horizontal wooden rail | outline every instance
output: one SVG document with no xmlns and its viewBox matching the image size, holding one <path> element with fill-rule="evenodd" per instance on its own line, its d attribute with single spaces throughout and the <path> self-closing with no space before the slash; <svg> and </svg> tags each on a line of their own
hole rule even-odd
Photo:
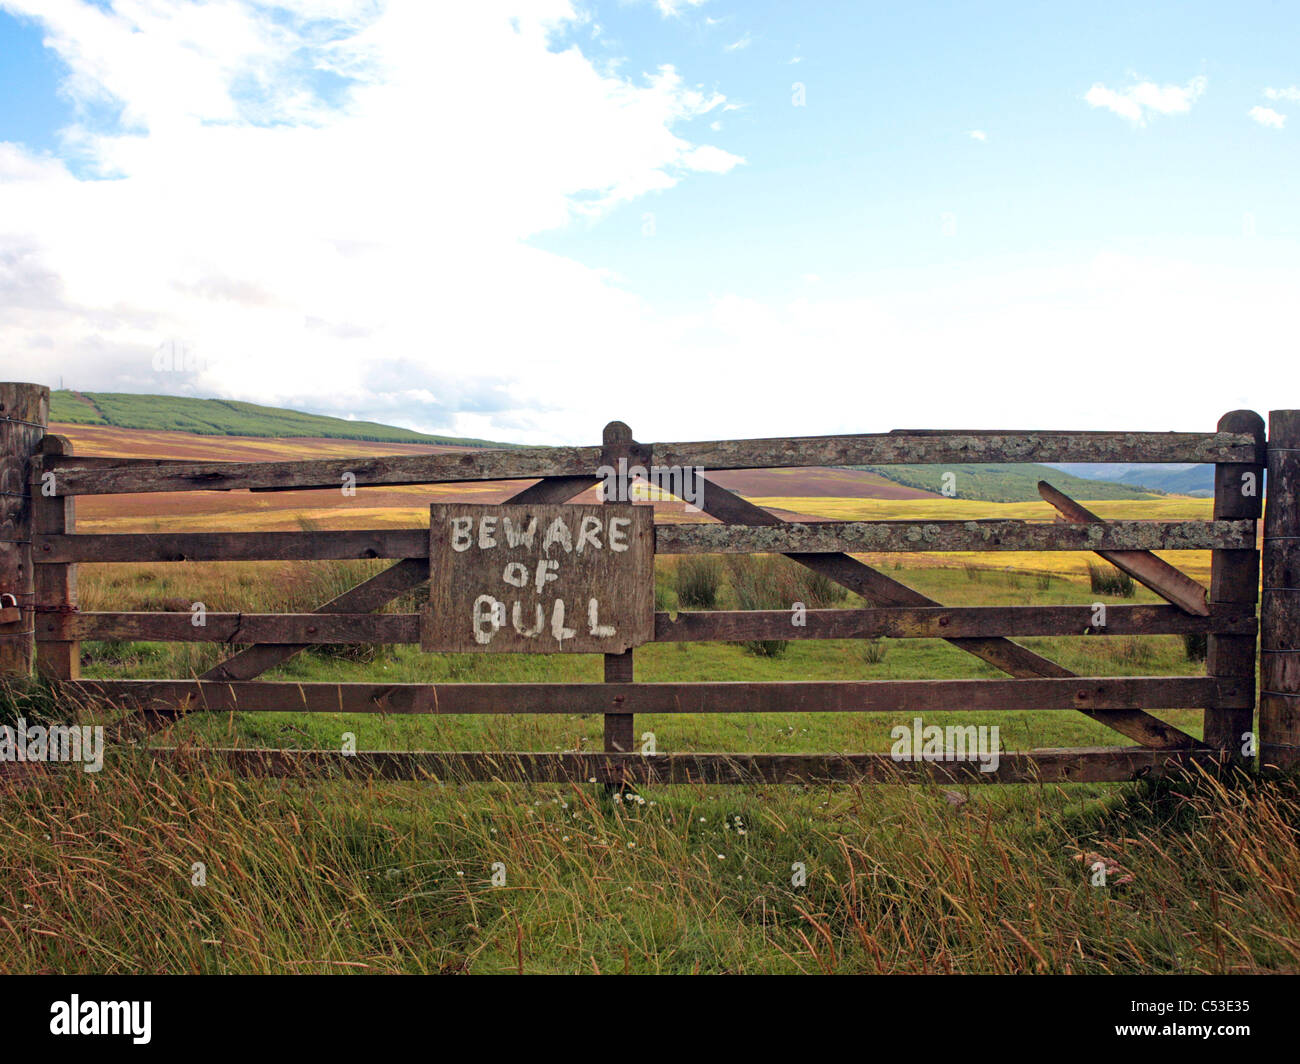
<svg viewBox="0 0 1300 1064">
<path fill-rule="evenodd" d="M 1081 524 L 994 520 L 910 522 L 900 521 L 785 522 L 779 525 L 661 524 L 656 527 L 656 553 L 842 553 L 889 552 L 1165 550 L 1202 549 L 1247 549 L 1255 547 L 1254 521 L 1116 521 Z"/>
<path fill-rule="evenodd" d="M 1260 450 L 1253 435 L 1231 433 L 1018 432 L 959 432 L 951 433 L 895 433 L 636 445 L 637 464 L 662 467 L 697 467 L 706 472 L 729 469 L 905 464 L 1089 462 L 1200 463 L 1257 462 Z M 541 447 L 449 453 L 267 462 L 172 462 L 103 467 L 61 465 L 55 472 L 56 495 L 248 489 L 299 489 L 339 487 L 350 474 L 357 486 L 434 483 L 595 474 L 602 463 L 600 447 Z"/>
<path fill-rule="evenodd" d="M 1191 521 L 1117 521 L 1082 524 L 994 520 L 924 522 L 886 521 L 784 522 L 773 526 L 693 523 L 655 525 L 655 550 L 662 554 L 709 553 L 822 553 L 994 551 L 1092 551 L 1254 549 L 1256 523 L 1251 520 Z M 320 560 L 428 557 L 428 530 L 417 529 L 175 533 L 93 533 L 33 536 L 33 550 L 36 563 L 65 564 L 70 562 Z"/>
<path fill-rule="evenodd" d="M 346 779 L 433 780 L 448 782 L 546 782 L 636 784 L 762 784 L 815 783 L 861 780 L 882 783 L 1057 783 L 1122 781 L 1154 777 L 1198 765 L 1211 766 L 1218 760 L 1214 751 L 1165 751 L 1139 747 L 1096 747 L 1001 753 L 995 770 L 982 772 L 980 761 L 896 761 L 888 754 L 767 754 L 669 753 L 654 755 L 603 753 L 525 753 L 372 751 L 346 755 L 333 751 L 295 750 L 151 748 L 149 754 L 181 771 L 210 771 L 214 754 L 240 775 L 258 777 Z"/>
<path fill-rule="evenodd" d="M 38 563 L 83 562 L 138 562 L 391 559 L 402 558 L 428 558 L 428 528 L 410 529 L 176 533 L 91 533 L 41 536 L 33 545 L 33 557 Z"/>
<path fill-rule="evenodd" d="M 1063 678 L 866 681 L 631 683 L 392 684 L 304 682 L 229 682 L 186 680 L 82 680 L 63 685 L 64 689 L 81 697 L 124 701 L 156 714 L 182 711 L 437 714 L 634 714 L 969 711 L 1155 709 L 1189 707 L 1235 708 L 1253 703 L 1253 685 L 1244 680 L 1203 677 L 1069 677 Z"/>
<path fill-rule="evenodd" d="M 994 606 L 808 610 L 801 615 L 802 625 L 795 626 L 792 610 L 756 611 L 705 611 L 656 614 L 655 637 L 656 642 L 693 642 L 697 641 L 892 638 L 981 638 L 985 637 L 1146 635 L 1198 633 L 1251 634 L 1258 630 L 1253 610 L 1215 607 L 1210 617 L 1193 616 L 1169 605 L 1106 605 L 1104 627 L 1095 625 L 1096 612 L 1092 606 Z"/>
<path fill-rule="evenodd" d="M 939 638 L 1001 636 L 1090 636 L 1180 634 L 1253 635 L 1258 623 L 1250 607 L 1216 606 L 1210 616 L 1194 616 L 1170 605 L 1106 605 L 1104 626 L 1097 626 L 1094 606 L 1001 606 L 808 610 L 798 615 L 789 610 L 656 613 L 655 642 L 878 638 Z M 37 633 L 44 640 L 67 641 L 95 640 L 309 645 L 318 644 L 418 644 L 420 615 L 411 613 L 272 614 L 207 612 L 199 626 L 190 612 L 51 612 L 38 618 Z"/>
</svg>

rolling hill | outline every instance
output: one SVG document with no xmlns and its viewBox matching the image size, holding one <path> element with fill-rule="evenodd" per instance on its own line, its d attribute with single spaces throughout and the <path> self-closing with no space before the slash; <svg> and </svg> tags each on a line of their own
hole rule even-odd
<svg viewBox="0 0 1300 1064">
<path fill-rule="evenodd" d="M 186 432 L 199 435 L 280 438 L 290 437 L 361 440 L 377 442 L 496 447 L 512 446 L 484 440 L 432 435 L 372 422 L 350 420 L 230 400 L 119 393 L 60 391 L 52 391 L 50 421 L 74 425 L 97 425 L 128 429 Z"/>
<path fill-rule="evenodd" d="M 1037 482 L 1046 480 L 1071 497 L 1084 500 L 1139 499 L 1163 493 L 1132 485 L 1082 477 L 1044 464 L 963 464 L 947 467 L 936 465 L 897 465 L 877 467 L 857 467 L 887 478 L 899 484 L 937 494 L 943 494 L 943 474 L 951 472 L 955 477 L 955 498 L 995 502 L 1030 502 L 1039 500 Z"/>
</svg>

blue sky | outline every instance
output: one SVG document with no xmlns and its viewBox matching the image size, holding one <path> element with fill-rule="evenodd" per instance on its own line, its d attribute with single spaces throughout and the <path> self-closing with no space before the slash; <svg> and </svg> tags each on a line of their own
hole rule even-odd
<svg viewBox="0 0 1300 1064">
<path fill-rule="evenodd" d="M 587 443 L 611 417 L 627 419 L 644 439 L 1036 423 L 1098 428 L 1202 428 L 1231 406 L 1300 406 L 1279 384 L 1295 358 L 1300 104 L 1300 8 L 1282 4 L 864 4 L 488 1 L 465 8 L 415 3 L 165 3 L 0 0 L 0 372 L 92 389 L 220 395 L 500 439 Z M 157 350 L 178 343 L 195 355 L 184 369 L 158 369 Z M 1226 357 L 1242 368 L 1227 384 L 1208 375 Z"/>
<path fill-rule="evenodd" d="M 1049 262 L 1106 249 L 1165 247 L 1255 257 L 1240 241 L 1243 212 L 1253 212 L 1257 236 L 1295 238 L 1300 218 L 1289 182 L 1278 178 L 1299 162 L 1295 140 L 1246 119 L 1263 86 L 1295 83 L 1300 10 L 1279 5 L 1157 5 L 967 4 L 921 5 L 773 3 L 686 15 L 690 31 L 644 7 L 609 7 L 607 53 L 628 56 L 625 66 L 648 67 L 668 55 L 705 84 L 721 88 L 744 109 L 727 114 L 719 144 L 747 160 L 719 189 L 711 182 L 685 182 L 591 225 L 546 235 L 542 246 L 617 270 L 640 289 L 685 302 L 720 282 L 776 299 L 805 273 L 848 291 L 870 274 L 872 284 L 904 283 L 911 270 L 976 269 L 990 256 Z M 1198 75 L 1214 84 L 1186 117 L 1153 118 L 1140 128 L 1080 101 L 1096 81 L 1121 88 L 1135 81 L 1182 84 Z M 644 210 L 655 213 L 655 241 L 638 240 Z M 794 83 L 805 85 L 807 106 L 790 106 Z M 951 213 L 956 233 L 945 237 L 942 218 Z"/>
</svg>

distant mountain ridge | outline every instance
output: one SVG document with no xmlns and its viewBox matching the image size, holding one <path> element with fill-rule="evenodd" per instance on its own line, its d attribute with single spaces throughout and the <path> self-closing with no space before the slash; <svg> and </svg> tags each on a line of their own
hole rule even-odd
<svg viewBox="0 0 1300 1064">
<path fill-rule="evenodd" d="M 83 392 L 56 390 L 51 392 L 50 421 L 68 424 L 113 426 L 118 428 L 186 432 L 201 435 L 275 438 L 298 437 L 348 439 L 378 442 L 434 444 L 475 447 L 509 447 L 513 445 L 472 438 L 433 435 L 373 422 L 351 420 L 231 400 L 123 393 Z"/>
<path fill-rule="evenodd" d="M 1209 464 L 1128 464 L 1058 463 L 1054 468 L 1088 480 L 1104 480 L 1165 493 L 1186 495 L 1196 497 L 1212 497 L 1214 490 L 1214 466 Z"/>
</svg>

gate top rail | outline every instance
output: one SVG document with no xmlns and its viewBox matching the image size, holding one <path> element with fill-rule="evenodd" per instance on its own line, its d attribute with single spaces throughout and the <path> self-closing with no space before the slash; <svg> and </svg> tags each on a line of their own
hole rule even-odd
<svg viewBox="0 0 1300 1064">
<path fill-rule="evenodd" d="M 958 432 L 908 432 L 632 445 L 629 466 L 712 470 L 864 465 L 1077 462 L 1116 463 L 1262 463 L 1259 443 L 1253 435 L 1230 432 Z M 262 462 L 160 462 L 154 458 L 118 465 L 78 464 L 75 457 L 58 461 L 54 490 L 58 496 L 207 490 L 287 490 L 336 487 L 349 475 L 357 486 L 392 485 L 597 475 L 607 458 L 602 446 L 493 449 L 452 453 Z"/>
</svg>

